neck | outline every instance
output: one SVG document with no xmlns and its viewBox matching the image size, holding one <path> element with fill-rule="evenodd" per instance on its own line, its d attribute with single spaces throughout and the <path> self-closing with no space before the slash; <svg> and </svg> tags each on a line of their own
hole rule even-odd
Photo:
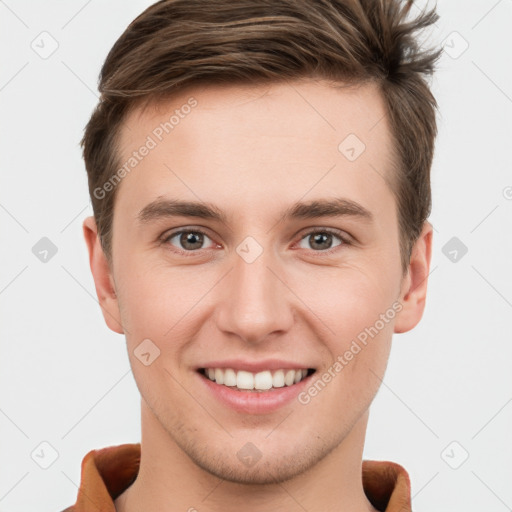
<svg viewBox="0 0 512 512">
<path fill-rule="evenodd" d="M 222 480 L 197 466 L 174 441 L 142 400 L 141 416 L 142 426 L 140 466 L 136 481 L 115 500 L 116 512 L 133 512 L 144 510 L 148 512 L 164 511 L 213 512 L 257 512 L 269 510 L 283 512 L 296 509 L 311 512 L 338 512 L 344 510 L 366 512 L 375 511 L 364 494 L 361 472 L 363 445 L 369 413 L 363 414 L 345 439 L 323 459 L 303 473 L 282 483 L 249 485 Z"/>
</svg>

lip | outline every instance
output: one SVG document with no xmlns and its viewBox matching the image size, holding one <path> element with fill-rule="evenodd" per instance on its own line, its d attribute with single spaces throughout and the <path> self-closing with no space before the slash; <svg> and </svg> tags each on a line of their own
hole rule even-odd
<svg viewBox="0 0 512 512">
<path fill-rule="evenodd" d="M 256 373 L 267 370 L 292 369 L 310 369 L 315 367 L 299 362 L 293 362 L 276 359 L 269 359 L 258 361 L 250 361 L 239 359 L 230 359 L 232 360 L 215 361 L 207 362 L 196 367 L 196 371 L 205 368 L 216 368 L 225 369 L 230 368 L 236 371 L 241 370 Z"/>
<path fill-rule="evenodd" d="M 311 378 L 316 372 L 307 376 L 298 383 L 269 391 L 254 392 L 248 391 L 241 391 L 222 385 L 216 383 L 198 371 L 196 373 L 202 384 L 215 399 L 223 405 L 239 413 L 258 415 L 269 414 L 278 410 L 293 401 L 301 391 L 310 384 Z M 217 368 L 228 368 L 233 366 L 223 366 L 217 366 Z M 300 365 L 293 368 L 301 368 Z M 267 365 L 265 369 L 271 369 Z M 293 369 L 291 366 L 286 368 Z"/>
</svg>

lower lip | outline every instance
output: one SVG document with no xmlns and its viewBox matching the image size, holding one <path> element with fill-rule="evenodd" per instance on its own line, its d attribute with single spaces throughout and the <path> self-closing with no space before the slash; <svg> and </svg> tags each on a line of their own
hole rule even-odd
<svg viewBox="0 0 512 512">
<path fill-rule="evenodd" d="M 269 391 L 254 392 L 248 391 L 239 391 L 223 385 L 220 385 L 198 372 L 200 378 L 217 400 L 238 412 L 249 414 L 266 414 L 271 413 L 292 402 L 303 389 L 307 386 L 312 375 L 306 377 L 298 383 Z"/>
</svg>

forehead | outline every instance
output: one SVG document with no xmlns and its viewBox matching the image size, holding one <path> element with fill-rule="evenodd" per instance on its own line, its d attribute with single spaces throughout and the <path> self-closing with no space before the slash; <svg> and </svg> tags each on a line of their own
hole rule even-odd
<svg viewBox="0 0 512 512">
<path fill-rule="evenodd" d="M 326 144 L 335 141 L 346 132 L 352 133 L 369 142 L 388 130 L 386 110 L 381 92 L 376 83 L 357 84 L 352 85 L 305 78 L 298 80 L 256 85 L 245 84 L 227 85 L 192 85 L 169 97 L 158 100 L 147 99 L 144 104 L 133 108 L 122 123 L 120 137 L 121 149 L 130 150 L 139 135 L 155 131 L 161 121 L 171 123 L 171 131 L 174 139 L 184 135 L 184 129 L 176 129 L 186 118 L 189 128 L 199 129 L 203 126 L 208 130 L 208 124 L 216 123 L 217 131 L 223 127 L 223 122 L 227 121 L 231 127 L 256 129 L 255 135 L 265 135 L 279 138 L 296 135 L 327 135 Z M 378 124 L 380 128 L 374 131 Z"/>
<path fill-rule="evenodd" d="M 172 189 L 179 195 L 198 196 L 215 194 L 218 198 L 243 196 L 246 204 L 273 188 L 283 198 L 288 193 L 290 202 L 314 189 L 320 193 L 345 185 L 357 195 L 369 187 L 379 190 L 390 183 L 393 151 L 384 102 L 376 84 L 334 87 L 324 81 L 306 80 L 259 85 L 213 85 L 189 87 L 169 99 L 148 103 L 145 107 L 132 110 L 125 120 L 120 133 L 119 155 L 122 164 L 126 163 L 138 149 L 145 145 L 151 147 L 122 180 L 118 196 L 128 196 L 131 202 L 140 203 Z"/>
</svg>

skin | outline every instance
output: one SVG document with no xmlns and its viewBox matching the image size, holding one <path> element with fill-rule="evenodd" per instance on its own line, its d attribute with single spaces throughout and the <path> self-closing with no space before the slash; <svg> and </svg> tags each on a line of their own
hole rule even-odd
<svg viewBox="0 0 512 512">
<path fill-rule="evenodd" d="M 114 210 L 112 265 L 101 249 L 93 216 L 82 223 L 97 293 L 108 328 L 125 335 L 134 378 L 141 393 L 142 453 L 138 479 L 114 502 L 118 511 L 154 510 L 263 511 L 315 511 L 374 510 L 362 490 L 361 462 L 369 408 L 384 375 L 393 333 L 407 332 L 417 324 L 424 311 L 433 230 L 428 221 L 413 248 L 407 273 L 401 272 L 397 204 L 389 183 L 393 175 L 392 142 L 382 97 L 374 84 L 336 89 L 324 82 L 310 79 L 271 85 L 195 87 L 143 110 L 135 109 L 126 119 L 121 133 L 120 160 L 124 162 L 169 115 L 193 96 L 199 104 L 120 182 Z M 306 405 L 295 400 L 271 414 L 255 415 L 237 413 L 215 400 L 204 388 L 194 368 L 201 362 L 234 358 L 254 360 L 273 358 L 304 362 L 321 376 L 361 332 L 395 304 L 401 304 L 402 310 Z M 227 222 L 186 217 L 162 218 L 140 225 L 136 215 L 158 196 L 213 203 L 227 215 Z M 355 215 L 284 221 L 282 212 L 296 202 L 342 197 L 358 203 L 374 216 L 371 222 Z M 159 244 L 158 239 L 173 230 L 197 227 L 208 232 L 203 241 L 185 247 L 178 236 Z M 337 148 L 349 133 L 357 134 L 367 149 L 352 163 Z M 264 251 L 253 263 L 247 263 L 235 250 L 248 235 L 256 239 Z M 149 366 L 142 365 L 133 351 L 147 337 L 159 348 L 160 356 Z M 263 455 L 253 467 L 244 466 L 235 454 L 250 441 Z M 319 244 L 307 233 L 316 227 L 338 230 L 350 244 L 334 236 Z"/>
</svg>

